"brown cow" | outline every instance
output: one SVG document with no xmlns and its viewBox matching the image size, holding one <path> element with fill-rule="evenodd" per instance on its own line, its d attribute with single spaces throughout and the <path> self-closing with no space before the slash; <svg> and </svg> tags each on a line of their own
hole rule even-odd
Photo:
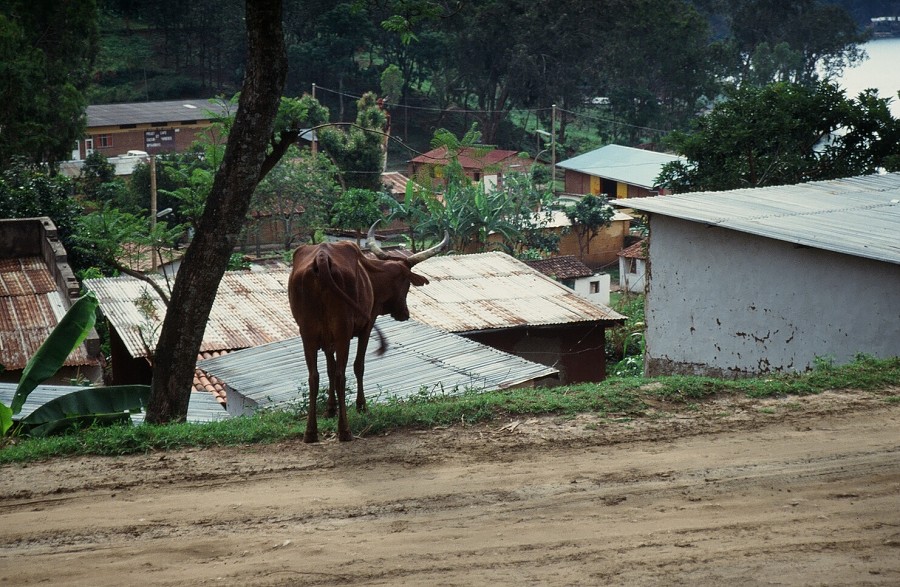
<svg viewBox="0 0 900 587">
<path fill-rule="evenodd" d="M 357 383 L 356 411 L 365 411 L 366 407 L 362 383 L 366 348 L 377 316 L 387 314 L 400 321 L 408 320 L 409 314 L 406 299 L 410 285 L 420 286 L 429 283 L 426 278 L 411 271 L 412 266 L 438 253 L 449 241 L 448 234 L 439 245 L 404 259 L 389 257 L 375 244 L 373 224 L 368 236 L 369 247 L 379 259 L 368 259 L 354 242 L 340 242 L 300 246 L 294 253 L 293 266 L 288 285 L 290 308 L 299 328 L 309 375 L 309 404 L 307 425 L 304 437 L 304 442 L 318 442 L 316 404 L 320 381 L 317 360 L 318 350 L 324 350 L 330 387 L 325 416 L 333 417 L 336 409 L 338 416 L 338 438 L 342 441 L 352 440 L 346 413 L 346 369 L 351 338 L 358 337 L 358 344 L 354 367 Z M 385 344 L 382 336 L 379 354 L 384 352 Z"/>
</svg>

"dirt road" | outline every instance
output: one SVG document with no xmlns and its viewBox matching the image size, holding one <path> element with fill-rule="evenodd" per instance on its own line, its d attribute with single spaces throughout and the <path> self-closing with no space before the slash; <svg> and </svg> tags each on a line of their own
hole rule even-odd
<svg viewBox="0 0 900 587">
<path fill-rule="evenodd" d="M 82 458 L 0 468 L 0 585 L 552 585 L 900 585 L 900 406 L 878 394 L 844 392 L 757 402 L 735 399 L 705 404 L 690 412 L 672 415 L 662 405 L 639 420 L 616 422 L 589 414 L 570 419 L 547 417 L 402 433 L 341 443 L 332 440 L 311 446 L 296 442 L 257 447 L 183 451 L 117 458 Z"/>
</svg>

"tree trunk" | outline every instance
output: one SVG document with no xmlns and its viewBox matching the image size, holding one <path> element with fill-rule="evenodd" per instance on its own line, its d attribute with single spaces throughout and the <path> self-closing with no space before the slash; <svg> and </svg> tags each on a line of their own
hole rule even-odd
<svg viewBox="0 0 900 587">
<path fill-rule="evenodd" d="M 224 160 L 217 173 L 194 239 L 185 256 L 177 276 L 157 347 L 151 395 L 146 420 L 151 423 L 182 421 L 186 418 L 196 361 L 217 289 L 244 221 L 253 192 L 261 178 L 261 173 L 286 77 L 287 63 L 282 25 L 282 0 L 246 0 L 247 65 L 237 113 L 229 136 Z"/>
</svg>

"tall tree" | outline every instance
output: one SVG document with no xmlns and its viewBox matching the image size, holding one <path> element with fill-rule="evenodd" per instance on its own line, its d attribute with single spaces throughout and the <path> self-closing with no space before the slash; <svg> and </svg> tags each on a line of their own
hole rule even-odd
<svg viewBox="0 0 900 587">
<path fill-rule="evenodd" d="M 296 141 L 296 132 L 288 138 L 282 130 L 277 136 L 273 131 L 287 72 L 287 62 L 282 24 L 282 0 L 246 0 L 245 17 L 247 40 L 246 70 L 235 121 L 231 129 L 223 162 L 218 171 L 194 240 L 183 261 L 172 292 L 171 300 L 159 338 L 147 421 L 153 423 L 183 421 L 186 416 L 196 361 L 219 282 L 225 271 L 248 209 L 253 192 L 263 176 L 287 150 L 287 146 L 279 147 L 284 140 Z"/>
<path fill-rule="evenodd" d="M 68 159 L 76 140 L 84 131 L 86 102 L 84 93 L 90 81 L 89 73 L 97 50 L 97 11 L 95 1 L 61 2 L 54 0 L 0 0 L 0 96 L 0 168 L 5 168 L 15 156 L 23 156 L 34 163 L 55 162 Z"/>
<path fill-rule="evenodd" d="M 327 126 L 318 131 L 319 143 L 322 149 L 327 152 L 339 169 L 342 186 L 346 188 L 359 188 L 377 191 L 382 190 L 381 175 L 383 170 L 387 121 L 387 114 L 379 104 L 374 93 L 368 91 L 357 102 L 358 113 L 356 123 L 346 128 Z"/>
<path fill-rule="evenodd" d="M 776 81 L 785 81 L 813 86 L 823 77 L 833 77 L 845 67 L 859 61 L 863 55 L 858 46 L 866 37 L 848 12 L 840 6 L 817 0 L 736 0 L 725 5 L 728 9 L 727 17 L 730 24 L 732 48 L 737 67 L 735 74 L 739 82 L 763 85 Z"/>
<path fill-rule="evenodd" d="M 836 85 L 823 82 L 814 88 L 781 82 L 761 88 L 747 86 L 730 92 L 729 99 L 719 104 L 707 115 L 697 120 L 691 133 L 673 133 L 669 138 L 671 146 L 686 157 L 689 161 L 666 164 L 659 178 L 662 184 L 677 192 L 721 190 L 789 184 L 871 173 L 880 167 L 895 170 L 900 162 L 900 122 L 891 116 L 885 100 L 864 92 L 858 99 L 847 99 Z"/>
</svg>

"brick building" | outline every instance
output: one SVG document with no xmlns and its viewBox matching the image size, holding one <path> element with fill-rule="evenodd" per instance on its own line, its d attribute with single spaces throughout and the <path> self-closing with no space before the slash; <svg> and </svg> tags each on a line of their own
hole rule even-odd
<svg viewBox="0 0 900 587">
<path fill-rule="evenodd" d="M 109 158 L 125 154 L 129 151 L 142 151 L 153 154 L 185 151 L 198 138 L 199 134 L 210 127 L 216 117 L 225 114 L 225 107 L 220 103 L 207 100 L 177 100 L 169 101 L 96 105 L 88 106 L 85 138 L 79 141 L 72 153 L 72 160 L 82 160 L 93 151 L 97 151 Z"/>
</svg>

